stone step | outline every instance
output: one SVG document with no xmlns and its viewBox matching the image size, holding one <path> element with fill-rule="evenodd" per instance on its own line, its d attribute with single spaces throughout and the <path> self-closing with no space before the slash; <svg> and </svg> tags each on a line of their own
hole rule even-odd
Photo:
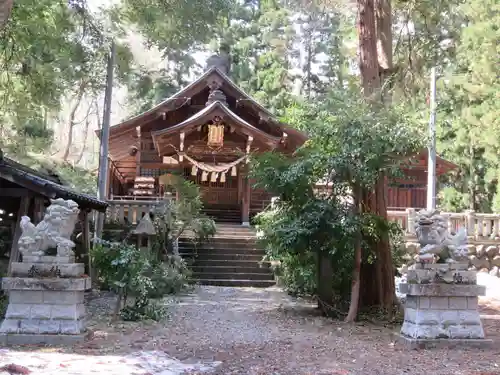
<svg viewBox="0 0 500 375">
<path fill-rule="evenodd" d="M 192 252 L 190 251 L 203 252 L 213 252 L 213 250 L 229 250 L 230 253 L 231 250 L 243 253 L 248 252 L 260 252 L 265 253 L 265 250 L 258 246 L 254 244 L 230 244 L 210 245 L 196 246 L 183 244 L 179 244 L 179 251 Z"/>
<path fill-rule="evenodd" d="M 224 267 L 224 266 L 231 267 L 244 267 L 259 268 L 270 269 L 270 262 L 266 261 L 246 260 L 215 260 L 211 259 L 207 260 L 199 259 L 195 259 L 195 266 L 202 267 L 215 267 L 219 266 Z"/>
<path fill-rule="evenodd" d="M 228 248 L 217 248 L 212 248 L 179 248 L 179 253 L 182 254 L 210 255 L 245 255 L 247 254 L 264 256 L 266 253 L 263 249 L 240 248 L 236 248 L 232 247 Z"/>
<path fill-rule="evenodd" d="M 265 288 L 275 286 L 275 280 L 270 281 L 266 280 L 242 280 L 220 279 L 199 279 L 198 282 L 202 285 L 218 286 L 235 287 L 246 287 Z"/>
<path fill-rule="evenodd" d="M 253 274 L 261 274 L 268 275 L 273 273 L 268 267 L 259 267 L 259 265 L 256 261 L 253 266 L 245 267 L 229 265 L 205 266 L 200 266 L 196 261 L 191 268 L 194 273 L 199 274 L 203 273 L 206 274 L 229 274 L 227 273 L 236 274 L 246 274 L 244 273 Z"/>
<path fill-rule="evenodd" d="M 240 232 L 216 232 L 213 236 L 209 238 L 209 241 L 224 240 L 235 240 L 254 241 L 258 240 L 255 234 L 247 232 Z M 195 236 L 190 233 L 183 233 L 183 236 L 178 240 L 190 241 Z"/>
<path fill-rule="evenodd" d="M 196 245 L 196 247 L 201 248 L 207 248 L 207 249 L 215 247 L 226 247 L 230 246 L 237 247 L 243 247 L 250 246 L 255 247 L 259 244 L 252 238 L 233 238 L 235 237 L 229 238 L 212 238 L 207 242 L 200 244 Z M 181 238 L 179 241 L 179 247 L 194 247 L 195 245 L 193 242 L 185 238 Z"/>
<path fill-rule="evenodd" d="M 208 260 L 217 261 L 232 261 L 236 260 L 245 261 L 253 261 L 258 262 L 262 260 L 265 254 L 257 254 L 253 253 L 249 254 L 242 253 L 216 254 L 207 253 L 195 254 L 190 252 L 188 253 L 184 253 L 180 252 L 180 255 L 184 258 L 192 258 L 194 257 L 196 261 L 204 261 Z"/>
<path fill-rule="evenodd" d="M 254 227 L 244 226 L 240 225 L 242 224 L 216 224 L 216 228 L 218 232 L 226 231 L 243 232 L 256 233 L 256 229 Z"/>
<path fill-rule="evenodd" d="M 274 280 L 274 275 L 271 273 L 230 273 L 232 272 L 224 273 L 212 273 L 200 272 L 202 273 L 193 272 L 193 277 L 200 279 L 209 279 L 216 280 L 214 279 L 233 280 L 252 280 L 269 281 Z"/>
</svg>

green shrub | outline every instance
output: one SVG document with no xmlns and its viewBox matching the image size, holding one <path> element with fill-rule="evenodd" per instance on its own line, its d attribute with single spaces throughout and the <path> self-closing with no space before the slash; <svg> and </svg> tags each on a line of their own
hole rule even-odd
<svg viewBox="0 0 500 375">
<path fill-rule="evenodd" d="M 134 304 L 123 307 L 120 312 L 120 317 L 125 321 L 133 321 L 150 320 L 159 321 L 163 319 L 167 316 L 167 310 L 165 306 L 157 302 L 150 301 L 147 297 L 142 296 L 135 299 Z"/>
<path fill-rule="evenodd" d="M 4 319 L 7 310 L 8 304 L 8 296 L 2 292 L 0 294 L 0 319 Z"/>
<path fill-rule="evenodd" d="M 151 269 L 151 274 L 150 276 L 154 286 L 154 288 L 150 293 L 150 298 L 160 298 L 166 295 L 177 294 L 188 291 L 192 282 L 191 277 L 192 273 L 189 269 L 185 261 L 179 256 L 174 255 L 172 256 L 168 256 L 166 262 L 156 262 Z"/>
</svg>

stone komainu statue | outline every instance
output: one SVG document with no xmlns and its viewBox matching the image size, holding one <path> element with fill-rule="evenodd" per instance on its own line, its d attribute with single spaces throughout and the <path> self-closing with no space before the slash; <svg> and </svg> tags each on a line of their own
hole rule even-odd
<svg viewBox="0 0 500 375">
<path fill-rule="evenodd" d="M 80 211 L 76 202 L 60 198 L 51 200 L 51 204 L 47 209 L 42 221 L 35 226 L 27 216 L 22 216 L 20 225 L 22 234 L 18 242 L 20 252 L 24 256 L 42 256 L 49 249 L 56 248 L 58 256 L 72 256 L 75 244 L 70 238 L 78 220 L 78 216 Z"/>
<path fill-rule="evenodd" d="M 460 228 L 455 235 L 449 233 L 447 222 L 443 216 L 441 216 L 439 211 L 435 210 L 422 210 L 417 214 L 416 231 L 417 237 L 421 247 L 419 257 L 421 261 L 433 261 L 436 255 L 440 262 L 454 263 L 454 262 L 467 260 L 468 250 L 466 245 L 467 239 L 467 234 L 465 228 Z"/>
</svg>

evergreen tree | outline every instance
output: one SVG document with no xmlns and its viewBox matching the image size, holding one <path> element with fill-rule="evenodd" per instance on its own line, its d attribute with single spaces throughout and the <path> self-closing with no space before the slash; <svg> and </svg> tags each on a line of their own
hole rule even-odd
<svg viewBox="0 0 500 375">
<path fill-rule="evenodd" d="M 294 41 L 296 35 L 291 18 L 292 14 L 288 8 L 284 7 L 281 1 L 257 0 L 259 1 L 246 1 L 233 7 L 225 25 L 220 29 L 217 37 L 218 41 L 231 46 L 232 65 L 231 70 L 231 76 L 239 86 L 263 105 L 279 114 L 289 104 L 292 97 L 293 83 L 293 77 L 291 73 Z"/>
<path fill-rule="evenodd" d="M 500 55 L 500 35 L 498 29 L 500 22 L 500 4 L 494 0 L 468 0 L 458 9 L 463 18 L 467 20 L 467 25 L 462 28 L 453 68 L 442 82 L 444 91 L 440 110 L 440 146 L 446 156 L 459 164 L 460 170 L 448 181 L 454 189 L 448 189 L 443 197 L 445 202 L 450 204 L 447 208 L 460 210 L 466 208 L 487 212 L 493 208 L 498 211 L 498 180 L 500 171 L 498 159 L 500 134 L 500 103 L 497 96 L 500 91 L 500 77 L 498 73 L 498 63 Z M 462 196 L 458 201 L 468 203 L 454 207 L 450 202 L 452 196 Z"/>
</svg>

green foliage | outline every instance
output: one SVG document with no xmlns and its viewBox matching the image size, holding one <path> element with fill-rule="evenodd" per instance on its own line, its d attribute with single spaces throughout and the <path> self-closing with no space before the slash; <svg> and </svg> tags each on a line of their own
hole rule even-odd
<svg viewBox="0 0 500 375">
<path fill-rule="evenodd" d="M 0 36 L 0 63 L 2 67 L 0 74 L 0 123 L 2 127 L 2 140 L 0 146 L 9 146 L 17 155 L 30 151 L 43 152 L 51 145 L 54 127 L 58 120 L 60 112 L 69 98 L 83 96 L 89 99 L 99 96 L 104 88 L 106 56 L 109 50 L 109 44 L 105 36 L 103 20 L 90 13 L 84 1 L 70 2 L 63 0 L 47 0 L 35 1 L 30 0 L 15 2 L 11 18 Z M 117 44 L 117 75 L 120 82 L 127 80 L 127 75 L 130 69 L 131 53 L 125 45 Z M 78 107 L 81 101 L 81 97 L 74 106 Z M 75 124 L 69 123 L 68 128 Z"/>
<path fill-rule="evenodd" d="M 165 57 L 177 57 L 180 52 L 184 54 L 200 43 L 206 42 L 213 34 L 217 25 L 223 21 L 233 2 L 229 0 L 194 0 L 186 1 L 172 0 L 168 1 L 150 0 L 124 0 L 116 10 L 115 14 L 123 23 L 135 25 L 138 29 L 147 39 L 149 43 L 158 46 L 164 53 Z"/>
<path fill-rule="evenodd" d="M 498 162 L 500 127 L 500 106 L 498 96 L 500 89 L 500 78 L 498 74 L 498 58 L 500 54 L 498 25 L 500 21 L 500 6 L 496 0 L 466 0 L 456 10 L 466 22 L 459 30 L 460 37 L 456 49 L 456 58 L 445 72 L 440 89 L 441 94 L 438 133 L 443 155 L 451 159 L 459 165 L 459 170 L 448 177 L 447 184 L 456 191 L 455 196 L 463 198 L 454 200 L 452 210 L 461 210 L 464 206 L 478 211 L 487 212 L 491 211 L 494 197 L 498 196 L 498 178 L 500 166 Z M 464 205 L 463 199 L 468 199 Z"/>
<path fill-rule="evenodd" d="M 174 200 L 171 195 L 164 199 L 163 204 L 155 206 L 153 222 L 156 230 L 155 250 L 160 254 L 172 254 L 177 240 L 186 232 L 190 232 L 190 238 L 195 242 L 201 242 L 206 240 L 215 234 L 216 228 L 214 221 L 201 213 L 203 205 L 198 186 L 193 183 L 175 175 L 171 175 L 171 188 L 178 193 L 179 199 Z"/>
<path fill-rule="evenodd" d="M 380 217 L 358 210 L 354 205 L 356 189 L 370 191 L 382 173 L 390 177 L 398 175 L 401 163 L 421 148 L 421 139 L 411 118 L 398 108 L 388 110 L 371 107 L 355 95 L 349 97 L 344 93 L 342 99 L 333 94 L 322 101 L 295 107 L 293 112 L 296 127 L 309 130 L 311 137 L 304 147 L 296 153 L 293 159 L 277 154 L 271 153 L 255 158 L 252 164 L 252 173 L 258 187 L 265 189 L 280 198 L 274 207 L 258 216 L 256 220 L 263 235 L 262 240 L 267 250 L 269 259 L 281 261 L 280 271 L 287 289 L 293 294 L 312 293 L 318 286 L 316 265 L 321 254 L 327 254 L 335 272 L 331 281 L 338 303 L 342 305 L 349 297 L 356 241 L 360 239 L 363 250 L 363 262 L 376 262 L 375 254 L 371 250 L 375 242 L 385 233 L 391 237 L 392 251 L 400 260 L 402 245 L 402 235 L 400 230 Z M 318 192 L 312 188 L 319 180 L 329 187 Z"/>
<path fill-rule="evenodd" d="M 191 276 L 192 274 L 185 261 L 178 255 L 167 256 L 167 259 L 163 262 L 157 262 L 151 270 L 151 279 L 155 287 L 149 294 L 150 298 L 160 298 L 166 295 L 183 293 L 189 290 L 189 287 L 192 282 Z"/>
<path fill-rule="evenodd" d="M 176 294 L 189 290 L 191 275 L 186 263 L 180 256 L 175 255 L 175 245 L 179 237 L 188 229 L 192 234 L 193 241 L 203 241 L 215 233 L 215 223 L 201 214 L 202 204 L 197 186 L 182 178 L 171 175 L 171 187 L 176 189 L 181 198 L 179 200 L 165 199 L 163 205 L 159 205 L 154 212 L 154 218 L 153 222 L 156 232 L 152 239 L 153 243 L 152 252 L 128 244 L 128 236 L 120 242 L 99 241 L 95 243 L 91 254 L 94 266 L 99 270 L 100 284 L 118 293 L 119 297 L 119 306 L 116 311 L 125 320 L 160 319 L 165 316 L 165 309 L 157 303 L 150 301 L 171 294 Z M 134 302 L 121 308 L 122 297 L 126 302 L 127 296 L 135 297 Z"/>
<path fill-rule="evenodd" d="M 446 212 L 462 212 L 468 208 L 468 198 L 467 194 L 462 193 L 458 191 L 452 187 L 446 187 L 441 189 L 440 189 L 438 197 L 439 203 L 439 208 Z"/>
<path fill-rule="evenodd" d="M 147 297 L 143 296 L 138 296 L 134 301 L 133 305 L 128 305 L 123 308 L 120 312 L 120 317 L 125 321 L 136 321 L 149 320 L 160 321 L 167 316 L 167 311 L 165 307 L 157 303 L 151 303 Z"/>
<path fill-rule="evenodd" d="M 152 274 L 158 272 L 154 269 L 159 265 L 151 260 L 151 255 L 125 242 L 117 243 L 102 241 L 94 243 L 91 255 L 93 264 L 99 271 L 100 282 L 118 294 L 116 313 L 120 313 L 123 318 L 127 320 L 131 320 L 148 319 L 159 320 L 165 316 L 166 312 L 165 308 L 159 304 L 151 301 L 153 292 L 157 296 L 159 295 L 153 280 Z M 132 305 L 127 305 L 126 302 L 128 296 L 136 297 Z M 122 300 L 125 300 L 125 305 L 122 309 Z"/>
<path fill-rule="evenodd" d="M 4 293 L 2 292 L 0 295 L 0 319 L 6 318 L 5 317 L 5 316 L 8 306 L 8 296 Z"/>
</svg>

